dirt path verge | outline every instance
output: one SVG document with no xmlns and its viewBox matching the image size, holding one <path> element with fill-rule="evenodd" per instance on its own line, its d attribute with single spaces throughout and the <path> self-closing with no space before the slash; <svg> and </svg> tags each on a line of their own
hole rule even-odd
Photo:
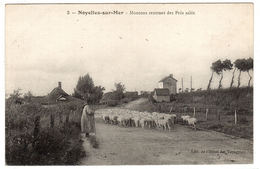
<svg viewBox="0 0 260 169">
<path fill-rule="evenodd" d="M 253 143 L 251 140 L 229 137 L 221 133 L 206 131 L 195 131 L 189 128 L 177 124 L 174 131 L 170 132 L 155 130 L 136 128 L 124 128 L 99 122 L 96 124 L 97 130 L 97 138 L 99 142 L 99 148 L 95 149 L 91 147 L 88 140 L 84 138 L 85 143 L 83 145 L 88 154 L 87 157 L 80 162 L 81 165 L 125 165 L 158 164 L 229 164 L 233 163 L 240 164 L 253 163 Z"/>
</svg>

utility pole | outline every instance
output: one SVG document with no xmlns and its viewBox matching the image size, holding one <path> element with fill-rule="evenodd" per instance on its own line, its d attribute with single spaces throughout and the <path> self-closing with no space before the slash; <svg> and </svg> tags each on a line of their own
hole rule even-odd
<svg viewBox="0 0 260 169">
<path fill-rule="evenodd" d="M 182 94 L 183 92 L 183 77 L 182 79 Z"/>
<path fill-rule="evenodd" d="M 192 75 L 190 78 L 190 92 L 192 92 Z"/>
</svg>

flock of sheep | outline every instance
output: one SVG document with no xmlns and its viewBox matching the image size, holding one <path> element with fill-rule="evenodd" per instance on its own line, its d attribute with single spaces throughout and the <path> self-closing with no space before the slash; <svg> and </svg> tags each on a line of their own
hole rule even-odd
<svg viewBox="0 0 260 169">
<path fill-rule="evenodd" d="M 169 131 L 173 130 L 174 124 L 177 123 L 177 116 L 174 114 L 170 114 L 154 112 L 153 113 L 147 112 L 141 112 L 133 110 L 118 108 L 114 108 L 112 109 L 102 109 L 96 110 L 95 115 L 96 113 L 96 117 L 101 118 L 103 119 L 105 123 L 117 125 L 125 127 L 132 127 L 153 128 L 159 128 L 163 130 L 167 130 Z M 196 125 L 197 119 L 194 117 L 190 117 L 189 115 L 185 115 L 180 117 L 183 124 L 186 124 L 191 126 L 195 129 L 196 129 Z"/>
</svg>

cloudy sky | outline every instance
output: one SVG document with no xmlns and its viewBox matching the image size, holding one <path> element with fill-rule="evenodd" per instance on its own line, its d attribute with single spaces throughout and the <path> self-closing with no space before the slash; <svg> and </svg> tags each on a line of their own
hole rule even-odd
<svg viewBox="0 0 260 169">
<path fill-rule="evenodd" d="M 218 59 L 229 59 L 233 61 L 239 58 L 253 57 L 253 4 L 214 4 L 208 5 L 204 4 L 168 5 L 159 4 L 155 5 L 136 4 L 80 5 L 7 5 L 6 10 L 6 92 L 9 93 L 18 88 L 25 92 L 29 90 L 35 95 L 44 95 L 48 93 L 61 81 L 63 88 L 67 93 L 71 94 L 77 82 L 79 76 L 89 73 L 93 79 L 95 84 L 103 86 L 109 91 L 114 88 L 114 82 L 123 82 L 128 90 L 152 90 L 157 86 L 157 82 L 165 76 L 172 74 L 178 81 L 178 88 L 183 77 L 184 81 L 184 88 L 189 87 L 189 80 L 192 75 L 194 88 L 206 88 L 211 73 L 210 64 Z M 196 15 L 129 15 L 130 11 L 156 12 L 163 11 L 194 11 Z M 102 16 L 92 15 L 86 16 L 77 14 L 78 10 L 87 11 L 109 11 L 114 10 L 123 11 L 124 15 L 112 15 Z M 224 72 L 223 87 L 229 86 L 231 72 Z M 247 73 L 242 73 L 242 85 L 247 85 L 248 79 Z M 216 74 L 212 86 L 217 87 L 219 78 Z M 67 11 L 71 12 L 67 16 Z"/>
</svg>

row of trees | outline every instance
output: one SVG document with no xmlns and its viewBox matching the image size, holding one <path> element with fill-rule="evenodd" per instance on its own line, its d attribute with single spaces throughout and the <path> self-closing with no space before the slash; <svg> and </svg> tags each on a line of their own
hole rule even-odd
<svg viewBox="0 0 260 169">
<path fill-rule="evenodd" d="M 106 89 L 103 87 L 99 86 L 95 86 L 93 80 L 88 73 L 87 75 L 81 76 L 79 78 L 76 87 L 74 90 L 74 93 L 71 95 L 74 97 L 85 100 L 89 103 L 92 104 L 99 103 L 100 99 L 101 100 L 104 93 L 102 92 Z M 116 96 L 119 100 L 123 98 L 124 97 L 125 85 L 120 82 L 119 83 L 115 83 L 115 90 L 113 91 Z"/>
<path fill-rule="evenodd" d="M 251 84 L 252 77 L 250 73 L 250 70 L 253 71 L 253 60 L 251 57 L 247 59 L 238 59 L 232 64 L 230 60 L 229 59 L 223 60 L 225 61 L 218 60 L 212 63 L 211 67 L 210 68 L 212 72 L 207 88 L 207 90 L 209 90 L 211 89 L 211 85 L 214 73 L 215 73 L 220 76 L 219 84 L 218 87 L 219 89 L 222 88 L 222 83 L 223 75 L 225 71 L 229 71 L 233 69 L 232 78 L 231 77 L 230 88 L 232 88 L 234 84 L 234 82 L 235 72 L 238 71 L 239 72 L 238 79 L 238 83 L 237 87 L 239 88 L 240 86 L 240 82 L 241 72 L 247 72 L 249 76 L 248 87 L 250 87 L 250 82 Z"/>
</svg>

